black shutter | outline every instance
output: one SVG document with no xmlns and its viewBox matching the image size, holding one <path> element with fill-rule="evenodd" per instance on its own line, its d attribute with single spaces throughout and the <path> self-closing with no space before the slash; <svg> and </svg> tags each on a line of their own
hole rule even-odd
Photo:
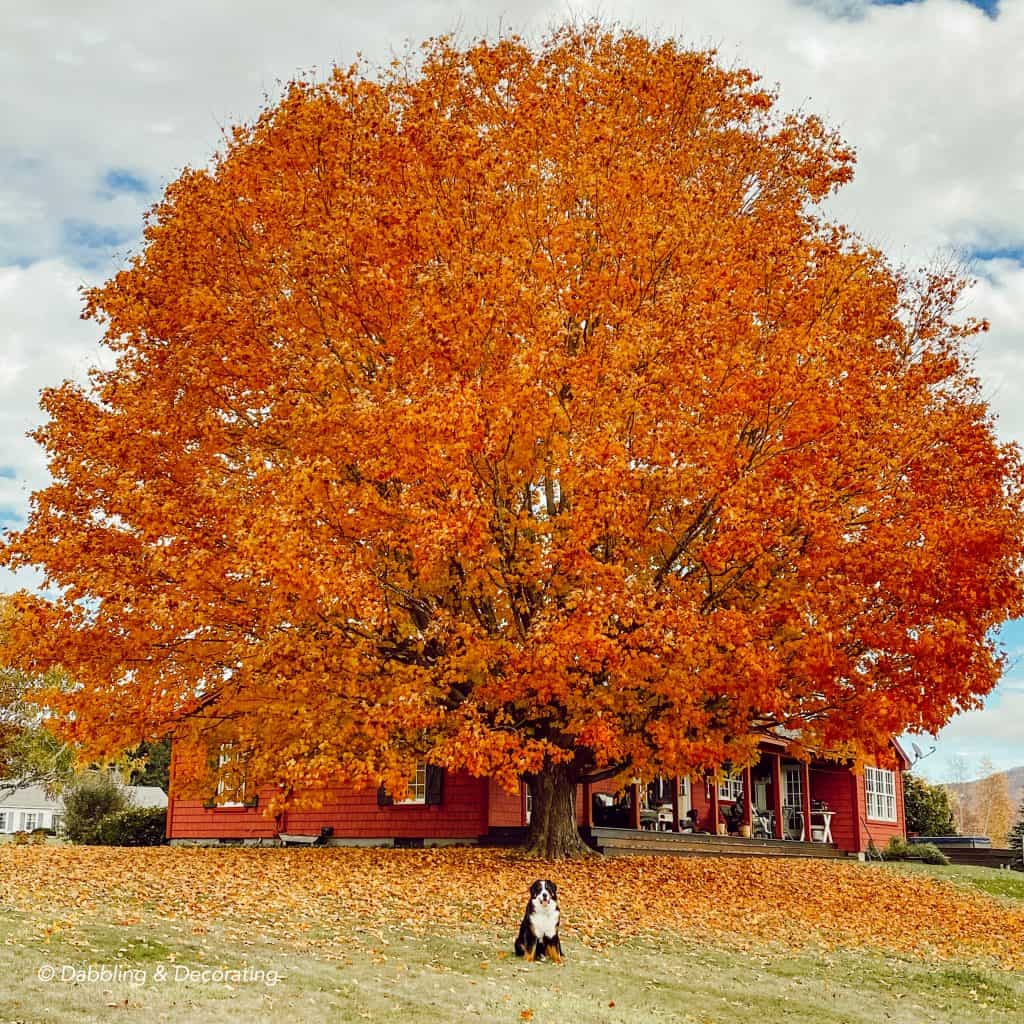
<svg viewBox="0 0 1024 1024">
<path fill-rule="evenodd" d="M 433 765 L 427 765 L 426 770 L 426 792 L 425 803 L 428 805 L 437 805 L 442 803 L 443 789 L 444 769 Z"/>
<path fill-rule="evenodd" d="M 378 806 L 390 806 L 394 803 L 393 798 L 390 794 L 389 795 L 382 784 L 378 789 L 377 794 L 377 800 Z"/>
</svg>

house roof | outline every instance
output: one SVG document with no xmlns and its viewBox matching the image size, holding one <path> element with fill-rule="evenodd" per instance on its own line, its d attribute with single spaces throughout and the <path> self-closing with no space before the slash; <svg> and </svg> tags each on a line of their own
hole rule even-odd
<svg viewBox="0 0 1024 1024">
<path fill-rule="evenodd" d="M 132 801 L 133 806 L 143 808 L 163 808 L 168 806 L 168 797 L 162 788 L 154 786 L 130 786 L 126 789 Z"/>
<path fill-rule="evenodd" d="M 0 796 L 0 810 L 35 810 L 60 811 L 62 807 L 62 802 L 59 798 L 55 799 L 48 797 L 43 787 L 39 786 L 30 786 L 17 789 L 4 796 Z"/>
</svg>

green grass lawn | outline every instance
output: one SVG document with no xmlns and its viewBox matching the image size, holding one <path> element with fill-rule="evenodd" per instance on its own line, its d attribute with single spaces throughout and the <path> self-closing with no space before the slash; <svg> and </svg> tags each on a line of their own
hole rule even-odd
<svg viewBox="0 0 1024 1024">
<path fill-rule="evenodd" d="M 779 1022 L 830 1024 L 1020 1022 L 1024 1016 L 1024 977 L 976 963 L 933 962 L 868 952 L 839 951 L 794 953 L 765 946 L 737 949 L 654 934 L 601 952 L 567 942 L 565 965 L 525 964 L 510 955 L 512 932 L 500 933 L 469 924 L 463 932 L 417 935 L 398 927 L 372 931 L 356 928 L 339 944 L 325 949 L 311 932 L 308 949 L 293 935 L 254 932 L 246 939 L 228 938 L 221 929 L 167 921 L 145 912 L 125 922 L 99 908 L 65 921 L 42 908 L 30 913 L 5 910 L 0 917 L 0 1023 L 115 1022 L 218 1024 L 231 1021 L 434 1022 L 480 1021 L 567 1024 L 670 1021 L 685 1024 L 775 1024 Z M 1022 882 L 990 869 L 945 869 L 945 877 L 985 889 Z M 107 967 L 107 978 L 71 977 L 91 964 Z M 943 870 L 905 865 L 864 870 L 926 871 L 942 876 Z M 233 979 L 195 973 L 219 969 L 250 972 Z M 1020 887 L 999 894 L 1005 898 L 1024 898 Z"/>
<path fill-rule="evenodd" d="M 916 862 L 889 862 L 884 867 L 912 875 L 921 875 L 947 880 L 954 883 L 979 890 L 996 897 L 1012 900 L 1024 901 L 1024 872 L 963 865 L 935 866 Z"/>
</svg>

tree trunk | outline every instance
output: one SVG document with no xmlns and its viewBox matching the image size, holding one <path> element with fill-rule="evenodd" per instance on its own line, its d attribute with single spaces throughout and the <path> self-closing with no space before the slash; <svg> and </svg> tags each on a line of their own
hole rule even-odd
<svg viewBox="0 0 1024 1024">
<path fill-rule="evenodd" d="M 594 855 L 594 851 L 582 840 L 577 827 L 575 802 L 577 774 L 573 764 L 554 764 L 546 761 L 540 773 L 526 777 L 532 800 L 531 819 L 526 851 L 528 855 L 551 860 L 566 859 Z"/>
</svg>

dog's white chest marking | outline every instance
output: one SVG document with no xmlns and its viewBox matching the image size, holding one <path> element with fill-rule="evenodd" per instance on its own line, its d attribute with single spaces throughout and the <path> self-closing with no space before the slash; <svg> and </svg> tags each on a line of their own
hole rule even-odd
<svg viewBox="0 0 1024 1024">
<path fill-rule="evenodd" d="M 559 912 L 556 904 L 552 902 L 545 906 L 535 907 L 529 918 L 531 927 L 535 935 L 539 938 L 553 938 L 557 931 L 559 920 Z"/>
</svg>

